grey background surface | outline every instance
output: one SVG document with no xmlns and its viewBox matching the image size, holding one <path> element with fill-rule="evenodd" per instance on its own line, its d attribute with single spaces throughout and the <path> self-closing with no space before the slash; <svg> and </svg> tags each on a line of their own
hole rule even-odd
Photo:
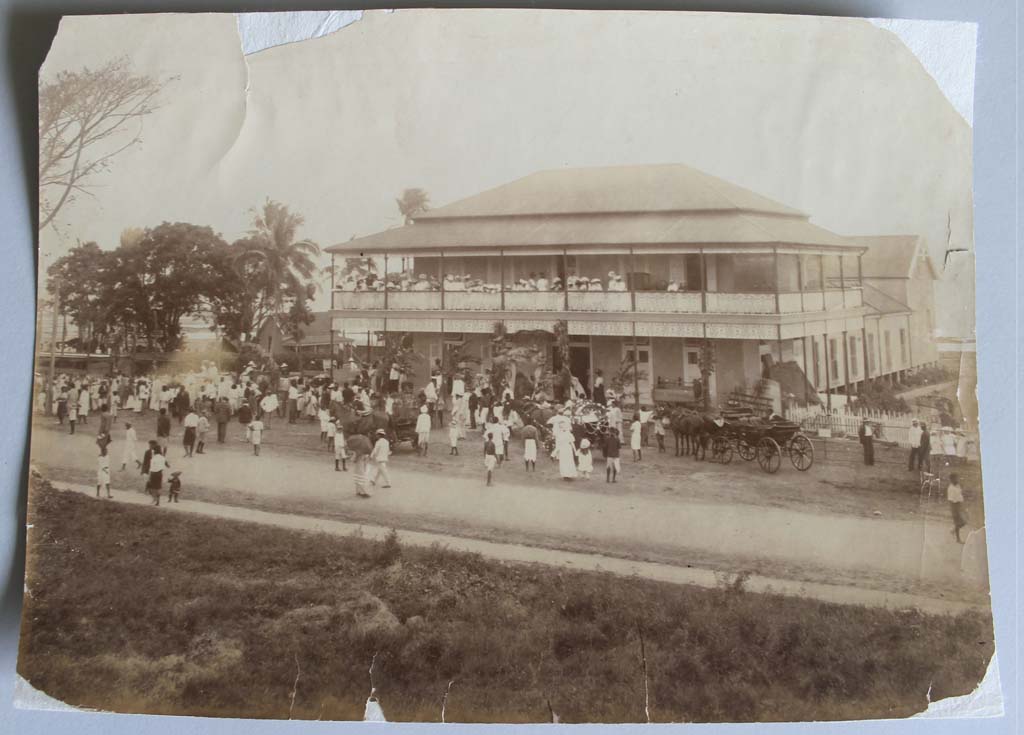
<svg viewBox="0 0 1024 735">
<path fill-rule="evenodd" d="M 758 726 L 758 731 L 809 733 L 831 732 L 956 733 L 1021 733 L 1019 718 L 1019 547 L 1021 441 L 1018 434 L 1022 378 L 1019 288 L 1023 285 L 1019 268 L 1019 146 L 1020 4 L 1015 0 L 897 0 L 760 2 L 621 2 L 615 3 L 579 2 L 465 3 L 474 6 L 707 10 L 972 21 L 979 24 L 974 136 L 975 240 L 977 249 L 979 382 L 989 548 L 998 653 L 1006 716 L 984 720 L 902 721 Z M 357 3 L 252 1 L 242 4 L 222 2 L 84 0 L 0 0 L 0 31 L 3 41 L 3 75 L 0 81 L 0 177 L 4 194 L 0 202 L 0 337 L 4 352 L 0 364 L 0 575 L 0 733 L 136 733 L 361 732 L 375 728 L 422 733 L 442 732 L 441 725 L 391 725 L 244 721 L 28 711 L 14 710 L 12 700 L 22 592 L 25 495 L 35 300 L 34 254 L 36 74 L 63 14 L 187 11 L 219 12 L 364 8 Z M 590 726 L 588 733 L 639 732 L 643 727 Z M 699 726 L 701 732 L 750 732 L 750 726 Z M 495 726 L 493 732 L 521 732 L 532 728 Z M 411 4 L 381 3 L 375 7 L 404 7 Z M 453 3 L 435 2 L 418 5 L 457 6 Z M 480 731 L 479 727 L 462 726 L 461 732 Z"/>
</svg>

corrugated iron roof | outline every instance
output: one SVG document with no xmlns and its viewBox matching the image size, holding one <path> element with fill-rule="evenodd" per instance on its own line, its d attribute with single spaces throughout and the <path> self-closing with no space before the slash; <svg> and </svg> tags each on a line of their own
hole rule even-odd
<svg viewBox="0 0 1024 735">
<path fill-rule="evenodd" d="M 724 180 L 682 164 L 659 164 L 556 169 L 541 171 L 417 216 L 418 221 L 451 218 L 534 215 L 654 212 L 719 211 L 741 210 L 806 217 L 803 213 Z"/>
<path fill-rule="evenodd" d="M 685 245 L 719 244 L 740 245 L 771 244 L 829 248 L 853 247 L 848 240 L 799 218 L 737 212 L 709 213 L 652 213 L 501 217 L 429 220 L 384 231 L 329 247 L 328 252 L 343 253 L 363 252 L 370 254 L 387 252 L 438 251 L 452 252 L 461 249 L 487 249 L 540 247 L 631 246 L 680 244 Z"/>
</svg>

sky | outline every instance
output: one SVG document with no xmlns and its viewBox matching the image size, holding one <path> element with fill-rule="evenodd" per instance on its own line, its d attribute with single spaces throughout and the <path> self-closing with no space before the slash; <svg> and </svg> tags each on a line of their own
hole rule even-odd
<svg viewBox="0 0 1024 735">
<path fill-rule="evenodd" d="M 908 47 L 889 31 L 862 20 L 702 13 L 427 10 L 365 13 L 362 19 L 330 35 L 243 56 L 234 15 L 80 16 L 63 20 L 41 77 L 126 55 L 139 72 L 173 79 L 164 90 L 161 108 L 146 120 L 142 144 L 119 157 L 94 192 L 63 211 L 58 229 L 40 234 L 44 261 L 83 240 L 114 248 L 123 229 L 177 220 L 212 226 L 230 241 L 247 231 L 253 209 L 269 197 L 287 204 L 307 219 L 302 235 L 326 246 L 403 223 L 393 200 L 407 187 L 423 187 L 436 207 L 542 169 L 680 161 L 807 212 L 814 223 L 843 235 L 922 234 L 940 271 L 947 247 L 973 250 L 971 129 Z M 936 289 L 939 331 L 965 335 L 973 331 L 973 286 L 961 278 Z"/>
</svg>

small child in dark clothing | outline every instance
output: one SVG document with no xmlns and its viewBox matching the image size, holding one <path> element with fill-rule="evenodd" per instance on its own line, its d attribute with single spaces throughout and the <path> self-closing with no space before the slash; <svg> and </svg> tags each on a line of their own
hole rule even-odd
<svg viewBox="0 0 1024 735">
<path fill-rule="evenodd" d="M 181 471 L 176 471 L 171 473 L 171 478 L 169 482 L 169 491 L 168 502 L 173 502 L 177 504 L 180 493 L 182 483 L 180 477 Z"/>
<path fill-rule="evenodd" d="M 484 448 L 485 467 L 487 472 L 487 480 L 486 485 L 491 487 L 493 472 L 497 464 L 497 457 L 496 446 L 493 435 L 489 432 L 486 437 Z"/>
</svg>

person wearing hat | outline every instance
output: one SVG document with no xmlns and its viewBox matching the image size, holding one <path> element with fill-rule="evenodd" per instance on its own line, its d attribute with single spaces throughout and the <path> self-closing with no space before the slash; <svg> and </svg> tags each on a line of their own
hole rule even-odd
<svg viewBox="0 0 1024 735">
<path fill-rule="evenodd" d="M 182 483 L 180 479 L 181 471 L 175 471 L 171 473 L 171 478 L 169 481 L 169 488 L 168 503 L 178 503 Z"/>
<path fill-rule="evenodd" d="M 588 438 L 583 438 L 580 443 L 577 455 L 577 468 L 580 475 L 583 479 L 589 479 L 593 469 L 593 455 L 591 451 L 591 444 Z"/>
<path fill-rule="evenodd" d="M 916 418 L 912 420 L 912 424 L 908 431 L 908 437 L 910 449 L 908 460 L 908 471 L 912 471 L 920 468 L 923 462 L 923 458 L 921 454 L 921 442 L 923 433 L 918 421 Z"/>
<path fill-rule="evenodd" d="M 370 485 L 376 486 L 377 479 L 382 478 L 385 483 L 382 487 L 386 489 L 391 487 L 391 480 L 387 468 L 390 455 L 390 445 L 386 433 L 383 429 L 378 429 L 375 434 L 375 443 L 369 457 L 371 464 L 371 472 L 368 473 Z"/>
<path fill-rule="evenodd" d="M 524 442 L 524 452 L 523 457 L 526 470 L 536 472 L 536 466 L 538 430 L 534 425 L 529 424 L 524 426 L 521 432 Z"/>
<path fill-rule="evenodd" d="M 589 284 L 588 290 L 594 292 L 599 292 L 603 291 L 602 283 L 600 279 L 595 277 L 590 279 Z"/>
<path fill-rule="evenodd" d="M 421 456 L 426 456 L 429 442 L 432 425 L 430 411 L 427 405 L 422 405 L 419 410 L 419 414 L 416 421 L 415 429 L 417 436 L 417 453 Z"/>
<path fill-rule="evenodd" d="M 874 428 L 866 417 L 863 420 L 858 432 L 859 439 L 863 448 L 863 458 L 864 464 L 869 466 L 874 464 L 874 453 L 873 442 Z"/>
</svg>

